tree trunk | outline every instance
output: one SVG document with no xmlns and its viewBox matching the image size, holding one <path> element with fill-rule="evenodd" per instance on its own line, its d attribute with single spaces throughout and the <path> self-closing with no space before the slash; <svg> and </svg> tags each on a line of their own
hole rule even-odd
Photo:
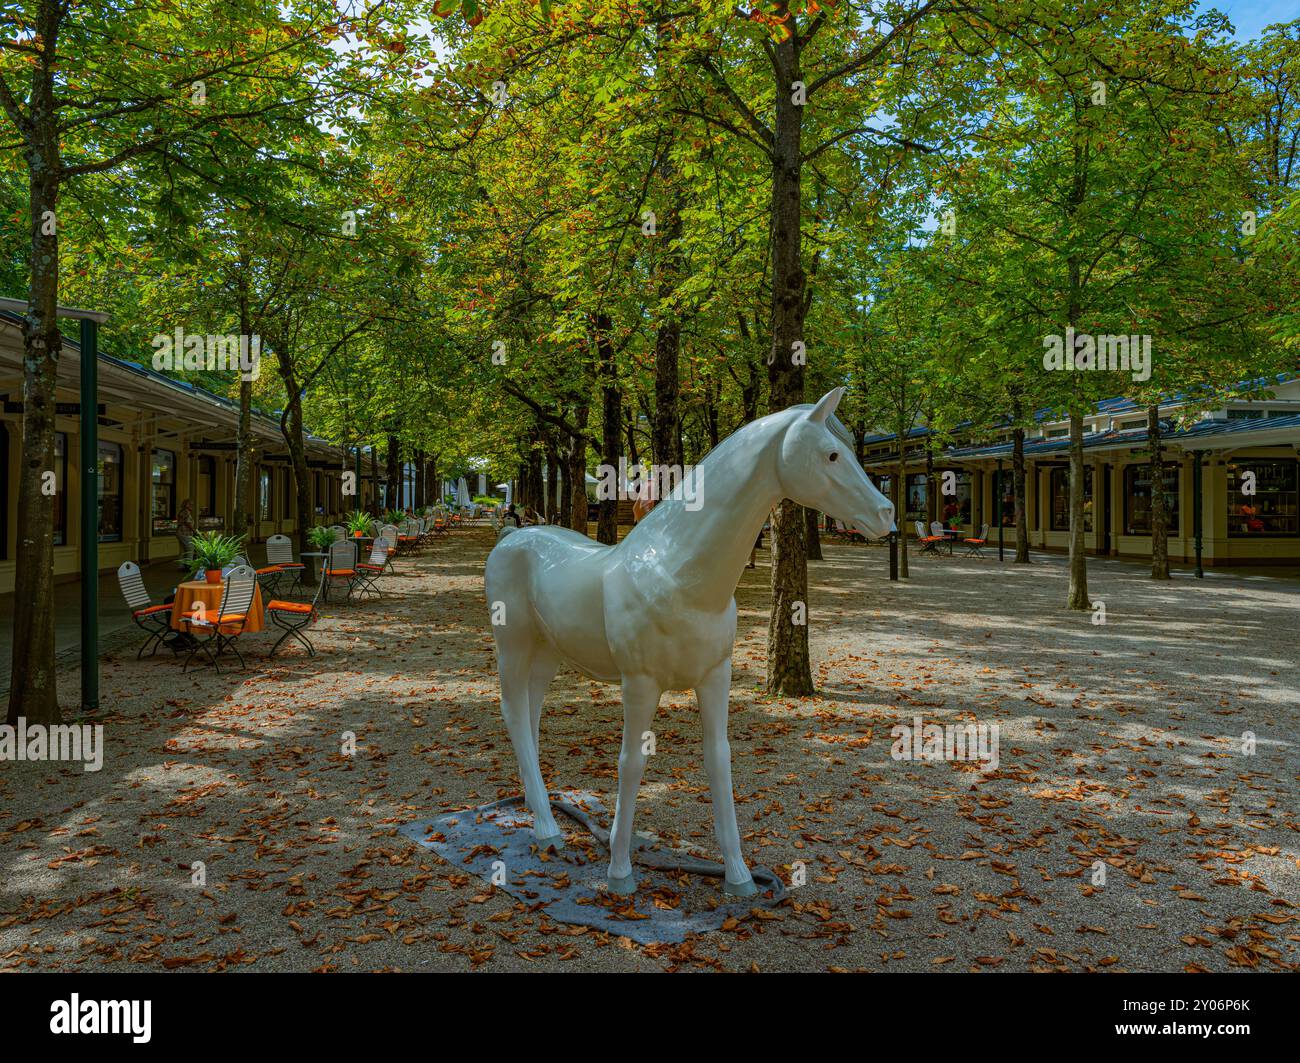
<svg viewBox="0 0 1300 1063">
<path fill-rule="evenodd" d="M 568 527 L 587 535 L 588 511 L 586 483 L 587 439 L 585 434 L 570 435 L 565 475 L 568 486 Z M 584 397 L 576 404 L 571 420 L 573 425 L 580 433 L 585 433 L 589 417 L 589 407 Z"/>
<path fill-rule="evenodd" d="M 607 315 L 601 314 L 595 318 L 596 340 L 602 396 L 601 462 L 607 468 L 618 469 L 621 446 L 621 426 L 622 412 L 621 395 L 619 391 L 616 362 L 610 331 L 612 323 Z M 616 493 L 614 498 L 600 498 L 598 505 L 597 541 L 611 545 L 617 542 L 619 500 Z"/>
<path fill-rule="evenodd" d="M 1029 536 L 1026 503 L 1026 466 L 1024 449 L 1025 433 L 1023 428 L 1018 427 L 1014 430 L 1013 443 L 1013 476 L 1015 525 L 1017 538 L 1016 544 L 1015 563 L 1025 564 L 1030 563 L 1029 550 Z"/>
<path fill-rule="evenodd" d="M 783 0 L 775 13 L 777 18 L 789 16 L 790 35 L 782 42 L 767 45 L 775 75 L 775 114 L 772 148 L 771 250 L 772 256 L 772 344 L 768 357 L 769 409 L 776 412 L 803 401 L 803 363 L 795 358 L 796 344 L 802 346 L 806 279 L 801 260 L 801 222 L 802 106 L 794 102 L 794 83 L 800 80 L 799 57 L 800 44 L 796 21 Z M 800 696 L 814 693 L 807 634 L 807 523 L 800 506 L 786 498 L 774 510 L 772 524 L 772 608 L 769 626 L 766 687 L 767 693 Z"/>
<path fill-rule="evenodd" d="M 387 437 L 386 460 L 386 468 L 388 481 L 387 506 L 391 509 L 403 509 L 401 481 L 400 446 L 397 436 L 389 432 Z"/>
<path fill-rule="evenodd" d="M 925 436 L 925 466 L 927 493 L 926 497 L 927 531 L 938 518 L 937 495 L 934 462 L 932 436 L 928 430 Z"/>
<path fill-rule="evenodd" d="M 253 519 L 249 503 L 252 491 L 254 452 L 254 439 L 251 426 L 252 380 L 241 379 L 239 390 L 239 417 L 237 435 L 234 514 L 232 520 L 232 532 L 236 535 L 248 535 Z M 237 266 L 236 285 L 240 333 L 251 342 L 253 324 L 250 312 L 248 286 L 251 257 L 241 249 Z"/>
<path fill-rule="evenodd" d="M 558 515 L 558 505 L 559 477 L 560 473 L 559 466 L 560 456 L 552 441 L 548 438 L 545 444 L 546 466 L 545 505 L 543 515 L 548 524 L 562 523 Z"/>
<path fill-rule="evenodd" d="M 588 506 L 585 484 L 586 466 L 586 443 L 584 437 L 571 437 L 565 470 L 565 479 L 568 485 L 568 526 L 586 535 Z"/>
<path fill-rule="evenodd" d="M 1069 587 L 1068 608 L 1075 610 L 1089 610 L 1091 606 L 1087 588 L 1087 578 L 1083 520 L 1084 506 L 1084 479 L 1083 420 L 1082 415 L 1072 410 L 1069 417 L 1070 446 L 1069 455 Z"/>
<path fill-rule="evenodd" d="M 812 509 L 805 509 L 806 521 L 806 548 L 808 560 L 823 560 L 818 524 L 819 512 Z"/>
<path fill-rule="evenodd" d="M 288 447 L 295 481 L 295 490 L 297 509 L 300 514 L 311 514 L 310 499 L 310 472 L 307 462 L 302 419 L 301 393 L 287 345 L 276 343 L 275 350 L 280 376 L 289 399 L 281 425 L 284 438 Z M 306 539 L 311 520 L 299 520 L 297 534 L 300 552 L 311 549 Z"/>
<path fill-rule="evenodd" d="M 907 540 L 907 522 L 903 518 L 906 513 L 906 465 L 903 448 L 906 433 L 905 429 L 897 433 L 896 438 L 900 439 L 900 458 L 896 473 L 893 478 L 891 494 L 899 529 L 897 538 L 899 551 L 898 568 L 900 579 L 910 578 L 909 560 L 906 546 Z"/>
<path fill-rule="evenodd" d="M 1148 407 L 1147 422 L 1150 451 L 1151 511 L 1152 557 L 1151 578 L 1169 580 L 1170 576 L 1168 553 L 1168 531 L 1169 517 L 1164 488 L 1163 450 L 1158 405 Z"/>
<path fill-rule="evenodd" d="M 24 356 L 22 450 L 17 494 L 15 576 L 11 678 L 7 723 L 16 725 L 20 715 L 30 723 L 55 724 L 61 721 L 56 688 L 54 624 L 53 496 L 43 491 L 43 473 L 54 468 L 56 379 L 62 340 L 57 321 L 59 267 L 57 231 L 44 232 L 46 213 L 56 210 L 59 194 L 57 142 L 51 140 L 46 151 L 28 150 L 31 245 L 29 308 L 23 323 Z M 41 126 L 54 121 L 52 87 L 36 76 L 32 78 L 41 88 L 33 93 L 32 116 Z M 83 472 L 98 460 L 82 448 L 79 459 Z M 98 572 L 82 573 L 81 579 L 98 579 Z M 51 54 L 56 42 L 47 39 L 45 46 Z M 95 396 L 81 396 L 81 401 L 96 402 Z"/>
</svg>

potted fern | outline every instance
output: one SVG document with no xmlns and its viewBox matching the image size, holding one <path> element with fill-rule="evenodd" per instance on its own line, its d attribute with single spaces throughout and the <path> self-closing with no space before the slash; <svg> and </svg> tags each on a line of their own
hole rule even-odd
<svg viewBox="0 0 1300 1063">
<path fill-rule="evenodd" d="M 356 510 L 346 516 L 344 525 L 354 538 L 360 538 L 369 532 L 371 521 L 371 517 L 366 513 L 360 510 Z"/>
<path fill-rule="evenodd" d="M 242 552 L 244 536 L 228 536 L 216 531 L 197 533 L 192 540 L 192 558 L 190 562 L 190 574 L 193 578 L 200 570 L 204 571 L 207 582 L 217 584 L 222 582 L 222 569 Z"/>
<path fill-rule="evenodd" d="M 333 533 L 329 527 L 323 526 L 313 526 L 307 533 L 306 539 L 314 550 L 326 554 L 334 540 Z M 320 573 L 320 563 L 325 559 L 316 557 L 308 558 L 304 557 L 304 561 L 310 561 L 310 578 L 314 580 L 319 579 Z"/>
</svg>

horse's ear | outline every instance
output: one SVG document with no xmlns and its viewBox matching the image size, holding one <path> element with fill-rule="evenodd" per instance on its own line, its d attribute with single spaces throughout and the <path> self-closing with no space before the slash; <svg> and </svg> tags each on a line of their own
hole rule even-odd
<svg viewBox="0 0 1300 1063">
<path fill-rule="evenodd" d="M 819 400 L 808 416 L 809 420 L 818 423 L 824 423 L 836 409 L 847 388 L 841 386 L 831 390 Z"/>
</svg>

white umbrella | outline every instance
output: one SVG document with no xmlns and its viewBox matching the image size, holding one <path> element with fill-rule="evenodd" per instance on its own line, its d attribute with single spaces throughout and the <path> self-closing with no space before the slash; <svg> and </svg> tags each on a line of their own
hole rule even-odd
<svg viewBox="0 0 1300 1063">
<path fill-rule="evenodd" d="M 513 487 L 512 482 L 508 482 L 504 485 L 505 489 L 505 496 L 504 504 L 507 509 L 512 503 L 512 497 Z"/>
<path fill-rule="evenodd" d="M 457 502 L 460 507 L 468 508 L 472 505 L 466 480 L 463 476 L 458 479 L 457 492 Z"/>
</svg>

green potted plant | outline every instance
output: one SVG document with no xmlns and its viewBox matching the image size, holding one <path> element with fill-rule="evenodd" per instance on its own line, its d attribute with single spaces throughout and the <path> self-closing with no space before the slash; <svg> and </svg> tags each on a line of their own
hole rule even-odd
<svg viewBox="0 0 1300 1063">
<path fill-rule="evenodd" d="M 308 530 L 306 538 L 310 546 L 317 552 L 327 553 L 334 539 L 333 533 L 328 526 L 315 526 Z M 325 559 L 314 557 L 308 558 L 304 556 L 303 561 L 309 563 L 309 579 L 318 580 L 320 575 L 320 564 Z"/>
<path fill-rule="evenodd" d="M 357 510 L 347 515 L 344 522 L 344 526 L 355 539 L 368 534 L 372 518 L 365 511 Z"/>
<path fill-rule="evenodd" d="M 207 582 L 216 584 L 222 582 L 222 569 L 242 552 L 244 536 L 229 536 L 214 531 L 195 534 L 192 540 L 192 559 L 190 563 L 190 576 L 195 576 L 200 569 L 204 570 Z"/>
<path fill-rule="evenodd" d="M 393 508 L 384 511 L 383 520 L 385 524 L 399 525 L 407 518 L 403 511 Z"/>
</svg>

